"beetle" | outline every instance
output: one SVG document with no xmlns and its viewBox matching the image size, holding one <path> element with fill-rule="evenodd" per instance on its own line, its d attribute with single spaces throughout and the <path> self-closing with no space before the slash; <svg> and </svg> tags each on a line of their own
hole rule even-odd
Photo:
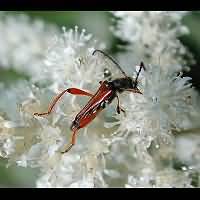
<svg viewBox="0 0 200 200">
<path fill-rule="evenodd" d="M 49 105 L 47 112 L 39 113 L 34 113 L 35 116 L 40 116 L 49 115 L 52 111 L 55 105 L 58 101 L 65 93 L 69 93 L 74 95 L 78 95 L 87 96 L 91 97 L 87 104 L 86 104 L 76 116 L 74 120 L 71 125 L 72 134 L 71 141 L 67 147 L 61 153 L 65 153 L 69 151 L 76 142 L 76 136 L 79 129 L 83 128 L 91 122 L 101 111 L 105 109 L 106 105 L 111 103 L 117 97 L 117 106 L 116 110 L 119 115 L 121 111 L 125 113 L 125 111 L 120 107 L 120 103 L 118 95 L 119 94 L 126 91 L 142 94 L 142 92 L 137 88 L 138 80 L 139 75 L 142 69 L 146 69 L 142 61 L 140 64 L 140 67 L 137 73 L 135 80 L 131 77 L 126 75 L 126 74 L 122 69 L 118 63 L 110 56 L 101 50 L 96 49 L 92 54 L 93 55 L 98 52 L 109 58 L 117 67 L 120 70 L 124 77 L 111 80 L 100 81 L 100 86 L 98 90 L 97 90 L 95 94 L 76 88 L 69 88 L 63 91 L 55 97 Z M 104 75 L 109 76 L 110 74 L 109 69 L 104 69 Z"/>
</svg>

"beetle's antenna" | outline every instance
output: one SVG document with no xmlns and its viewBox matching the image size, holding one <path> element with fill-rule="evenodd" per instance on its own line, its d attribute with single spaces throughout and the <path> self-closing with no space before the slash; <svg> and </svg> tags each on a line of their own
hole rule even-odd
<svg viewBox="0 0 200 200">
<path fill-rule="evenodd" d="M 139 72 L 138 70 L 137 75 L 135 81 L 134 88 L 136 88 L 137 87 L 138 79 L 140 73 L 142 69 L 142 67 L 145 71 L 145 67 L 143 62 L 141 62 L 140 65 Z"/>
<path fill-rule="evenodd" d="M 125 77 L 127 77 L 126 73 L 125 73 L 119 64 L 110 56 L 101 50 L 95 49 L 97 50 L 93 50 L 95 51 L 91 54 L 93 55 L 97 52 L 103 53 L 102 54 L 106 57 L 107 57 L 115 64 Z"/>
</svg>

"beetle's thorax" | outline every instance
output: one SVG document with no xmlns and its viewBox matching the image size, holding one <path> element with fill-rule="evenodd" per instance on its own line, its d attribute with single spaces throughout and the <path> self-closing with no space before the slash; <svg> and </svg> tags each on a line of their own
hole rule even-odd
<svg viewBox="0 0 200 200">
<path fill-rule="evenodd" d="M 131 77 L 126 77 L 124 78 L 119 78 L 109 82 L 109 83 L 114 91 L 121 93 L 122 92 L 127 89 L 131 89 L 135 88 L 133 86 L 133 81 Z"/>
</svg>

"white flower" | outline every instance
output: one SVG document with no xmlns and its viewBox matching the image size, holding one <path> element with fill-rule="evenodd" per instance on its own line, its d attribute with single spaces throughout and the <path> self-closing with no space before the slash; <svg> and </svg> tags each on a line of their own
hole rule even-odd
<svg viewBox="0 0 200 200">
<path fill-rule="evenodd" d="M 151 188 L 149 187 L 168 188 L 185 188 L 192 187 L 191 184 L 191 180 L 192 179 L 188 178 L 187 174 L 184 174 L 184 172 L 178 172 L 175 170 L 166 168 L 166 169 L 153 173 L 155 174 L 149 173 L 144 173 L 139 177 L 129 176 L 128 180 L 128 184 L 127 184 L 124 186 L 128 188 L 137 187 L 146 187 Z"/>
<path fill-rule="evenodd" d="M 25 55 L 26 58 L 33 59 L 39 63 L 36 76 L 31 76 L 32 71 L 27 71 L 31 77 L 31 81 L 20 81 L 8 88 L 0 84 L 0 94 L 1 98 L 0 109 L 0 156 L 8 159 L 9 164 L 15 163 L 19 166 L 24 167 L 38 168 L 40 173 L 35 187 L 145 187 L 192 187 L 192 173 L 186 170 L 176 168 L 174 159 L 176 158 L 187 163 L 195 168 L 195 173 L 199 173 L 199 161 L 197 155 L 190 160 L 189 157 L 198 151 L 198 142 L 194 142 L 195 146 L 187 155 L 182 156 L 180 152 L 184 143 L 190 146 L 193 141 L 181 142 L 175 136 L 191 128 L 198 128 L 199 114 L 200 110 L 198 104 L 199 96 L 191 86 L 190 78 L 175 74 L 174 65 L 179 65 L 183 62 L 180 54 L 174 54 L 170 48 L 177 47 L 181 52 L 184 48 L 175 40 L 182 32 L 180 21 L 182 15 L 170 11 L 168 20 L 163 12 L 151 12 L 125 13 L 116 13 L 122 17 L 121 21 L 129 19 L 129 26 L 126 30 L 120 27 L 119 35 L 124 32 L 124 38 L 133 33 L 133 38 L 129 40 L 130 44 L 128 50 L 131 53 L 135 52 L 133 60 L 140 60 L 147 52 L 145 48 L 139 46 L 140 41 L 144 45 L 151 33 L 149 51 L 151 58 L 147 61 L 154 63 L 156 59 L 154 55 L 160 54 L 164 64 L 156 65 L 145 64 L 146 70 L 140 73 L 138 87 L 143 94 L 129 94 L 125 92 L 119 96 L 121 105 L 126 111 L 126 116 L 122 114 L 116 115 L 116 100 L 110 105 L 86 127 L 78 131 L 76 145 L 67 153 L 61 155 L 61 151 L 70 142 L 72 133 L 70 126 L 76 115 L 88 101 L 88 97 L 77 97 L 66 93 L 54 108 L 52 113 L 45 117 L 32 116 L 36 112 L 46 112 L 53 97 L 69 87 L 75 87 L 88 90 L 93 94 L 97 91 L 100 81 L 105 79 L 103 73 L 105 68 L 112 68 L 113 77 L 120 77 L 120 74 L 112 62 L 100 54 L 91 55 L 95 49 L 103 49 L 104 45 L 96 41 L 91 34 L 86 34 L 85 30 L 79 31 L 78 28 L 67 30 L 63 27 L 63 33 L 56 36 L 47 49 L 46 42 L 43 50 L 39 48 L 40 55 L 47 53 L 44 60 L 36 59 L 32 53 Z M 45 35 L 37 34 L 33 37 L 40 43 L 46 40 Z M 133 61 L 130 71 L 130 76 L 136 77 Z M 163 51 L 167 39 L 170 51 Z M 127 66 L 133 56 L 125 61 L 125 66 Z M 169 27 L 162 26 L 169 21 Z M 22 61 L 18 67 L 25 67 Z M 21 37 L 25 33 L 17 32 Z M 156 43 L 160 37 L 160 43 Z M 17 60 L 11 60 L 16 64 Z M 0 34 L 4 31 L 0 29 Z"/>
<path fill-rule="evenodd" d="M 103 154 L 101 155 L 104 151 L 103 149 L 98 148 L 99 153 L 96 152 L 88 146 L 89 150 L 85 152 L 83 147 L 79 147 L 79 151 L 71 152 L 68 154 L 60 155 L 62 154 L 56 155 L 60 158 L 55 161 L 55 155 L 52 157 L 51 155 L 51 161 L 53 157 L 54 158 L 51 169 L 50 167 L 43 172 L 44 174 L 37 182 L 37 187 L 105 187 L 106 185 L 103 179 L 102 174 L 102 170 L 104 167 L 104 161 Z M 95 142 L 94 140 L 89 141 L 98 145 L 99 142 Z M 46 166 L 51 166 L 48 164 L 46 163 Z"/>
<path fill-rule="evenodd" d="M 179 161 L 180 162 L 188 168 L 190 169 L 197 170 L 197 172 L 200 168 L 200 158 L 199 154 L 200 148 L 200 142 L 198 132 L 197 134 L 187 133 L 188 134 L 181 135 L 177 137 L 176 142 L 176 156 Z"/>
<path fill-rule="evenodd" d="M 158 136 L 166 136 L 171 134 L 172 130 L 176 130 L 185 129 L 192 123 L 191 116 L 196 114 L 196 110 L 191 103 L 193 100 L 195 92 L 191 87 L 191 84 L 187 82 L 191 79 L 187 77 L 181 77 L 181 73 L 178 77 L 177 75 L 170 71 L 167 72 L 162 68 L 158 66 L 148 66 L 146 70 L 143 74 L 142 82 L 139 87 L 141 88 L 143 95 L 137 94 L 131 94 L 122 101 L 122 105 L 126 111 L 126 118 L 122 115 L 117 115 L 116 118 L 118 121 L 109 123 L 115 125 L 119 125 L 115 133 L 134 133 L 135 137 L 134 142 L 140 144 L 144 139 L 146 148 L 150 145 L 152 140 Z"/>
<path fill-rule="evenodd" d="M 68 86 L 77 86 L 82 87 L 87 86 L 87 84 L 95 83 L 102 78 L 102 74 L 103 66 L 105 66 L 105 62 L 98 61 L 95 56 L 92 56 L 93 51 L 96 49 L 101 49 L 105 47 L 104 44 L 100 44 L 93 38 L 91 34 L 85 34 L 85 28 L 79 33 L 77 25 L 75 30 L 71 29 L 67 31 L 65 27 L 63 27 L 63 34 L 57 37 L 56 36 L 54 41 L 48 49 L 48 52 L 46 56 L 45 64 L 44 68 L 45 72 L 45 80 L 49 80 L 53 84 L 52 88 L 57 88 L 64 84 Z"/>
<path fill-rule="evenodd" d="M 44 23 L 43 21 L 38 19 L 36 20 L 31 20 L 27 15 L 19 14 L 12 15 L 7 13 L 4 13 L 0 15 L 0 66 L 6 69 L 12 68 L 20 72 L 29 76 L 33 79 L 37 79 L 38 76 L 42 74 L 43 68 L 43 62 L 46 50 L 50 44 L 52 38 L 58 31 L 57 27 L 55 26 Z"/>
<path fill-rule="evenodd" d="M 104 153 L 108 153 L 108 144 L 100 135 L 102 131 L 102 128 L 95 128 L 92 126 L 88 128 L 88 133 L 84 132 L 84 136 L 81 130 L 79 135 L 77 137 L 77 143 L 73 149 L 68 154 L 61 154 L 61 151 L 65 145 L 69 143 L 71 132 L 69 127 L 73 118 L 69 116 L 67 121 L 63 113 L 72 113 L 74 108 L 67 106 L 63 108 L 58 105 L 58 112 L 53 114 L 46 119 L 39 117 L 34 118 L 33 113 L 36 111 L 42 110 L 50 102 L 47 98 L 42 97 L 42 94 L 48 94 L 49 89 L 39 89 L 36 87 L 31 86 L 26 82 L 20 82 L 19 84 L 9 90 L 1 91 L 1 93 L 5 98 L 6 102 L 6 96 L 11 96 L 8 94 L 16 95 L 12 105 L 17 107 L 17 103 L 20 98 L 19 112 L 16 119 L 12 117 L 12 121 L 7 121 L 2 118 L 2 122 L 0 124 L 1 129 L 0 142 L 0 150 L 1 156 L 9 159 L 9 164 L 13 164 L 15 162 L 18 166 L 25 167 L 39 168 L 41 171 L 41 179 L 38 180 L 37 185 L 39 187 L 105 187 L 106 185 L 102 176 L 104 165 Z M 7 114 L 5 109 L 5 117 L 11 120 L 11 117 Z M 23 89 L 25 93 L 21 96 L 17 96 Z M 45 176 L 47 178 L 45 183 L 44 180 Z M 66 108 L 66 112 L 62 110 Z"/>
<path fill-rule="evenodd" d="M 15 124 L 11 122 L 4 119 L 0 115 L 0 156 L 6 158 L 12 153 L 15 152 L 15 139 L 16 139 L 12 134 L 11 127 L 15 127 Z"/>
<path fill-rule="evenodd" d="M 103 76 L 103 70 L 106 64 L 102 58 L 98 56 L 93 56 L 92 53 L 97 46 L 96 40 L 91 40 L 91 35 L 85 35 L 84 30 L 80 34 L 76 26 L 75 31 L 71 30 L 64 32 L 60 39 L 49 48 L 46 62 L 49 69 L 48 77 L 46 73 L 37 76 L 38 81 L 42 76 L 47 83 L 50 80 L 52 84 L 45 86 L 39 88 L 29 82 L 20 82 L 8 89 L 2 87 L 1 94 L 3 96 L 0 108 L 2 113 L 10 120 L 18 125 L 12 129 L 13 135 L 17 137 L 21 136 L 22 140 L 18 141 L 14 140 L 15 148 L 7 145 L 8 147 L 3 146 L 4 151 L 11 151 L 8 156 L 10 165 L 14 162 L 21 167 L 25 167 L 40 168 L 41 172 L 41 179 L 38 179 L 37 186 L 42 187 L 105 187 L 106 184 L 102 176 L 104 165 L 103 153 L 108 151 L 107 144 L 100 135 L 103 129 L 103 123 L 101 128 L 96 128 L 99 126 L 91 126 L 88 131 L 92 136 L 88 137 L 84 133 L 84 136 L 77 136 L 77 147 L 68 154 L 62 156 L 61 151 L 65 145 L 69 143 L 71 134 L 70 127 L 72 121 L 76 114 L 84 104 L 83 96 L 75 99 L 71 94 L 66 94 L 63 98 L 67 103 L 60 102 L 55 107 L 54 111 L 47 119 L 33 116 L 33 112 L 42 112 L 47 109 L 51 99 L 65 87 L 73 86 L 83 89 L 94 82 L 93 89 L 99 86 L 98 80 L 102 80 Z M 12 106 L 8 110 L 6 105 L 9 99 L 13 99 Z M 0 139 L 5 145 L 5 139 L 1 137 Z M 73 161 L 70 166 L 69 160 Z M 71 171 L 73 164 L 74 172 Z M 11 136 L 7 136 L 11 141 Z"/>
<path fill-rule="evenodd" d="M 184 46 L 179 41 L 178 37 L 190 33 L 187 27 L 181 24 L 181 18 L 188 12 L 181 12 L 169 11 L 171 12 L 161 11 L 117 11 L 112 13 L 118 18 L 116 27 L 112 27 L 113 33 L 114 34 L 123 40 L 127 41 L 129 43 L 127 47 L 128 52 L 123 55 L 119 55 L 121 62 L 125 64 L 130 66 L 137 65 L 141 60 L 148 64 L 158 64 L 165 67 L 170 67 L 174 71 L 180 71 L 182 67 L 186 67 L 186 62 L 183 58 L 183 55 L 191 56 Z M 129 60 L 129 63 L 126 61 Z"/>
</svg>

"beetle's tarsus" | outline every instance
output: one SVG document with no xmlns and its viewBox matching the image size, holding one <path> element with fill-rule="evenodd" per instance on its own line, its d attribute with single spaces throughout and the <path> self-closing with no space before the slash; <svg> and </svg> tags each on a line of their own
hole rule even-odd
<svg viewBox="0 0 200 200">
<path fill-rule="evenodd" d="M 72 148 L 74 144 L 70 144 L 65 150 L 61 151 L 62 154 L 66 153 Z"/>
<path fill-rule="evenodd" d="M 125 110 L 118 106 L 117 107 L 117 112 L 119 115 L 121 110 L 124 114 L 126 117 L 126 113 Z"/>
<path fill-rule="evenodd" d="M 44 113 L 35 113 L 32 115 L 37 116 L 49 115 L 50 113 L 51 112 L 48 112 Z"/>
<path fill-rule="evenodd" d="M 71 143 L 66 147 L 68 148 L 64 148 L 66 149 L 60 152 L 63 154 L 67 152 L 75 145 L 76 137 L 77 129 L 75 130 L 74 131 L 71 138 Z"/>
</svg>

